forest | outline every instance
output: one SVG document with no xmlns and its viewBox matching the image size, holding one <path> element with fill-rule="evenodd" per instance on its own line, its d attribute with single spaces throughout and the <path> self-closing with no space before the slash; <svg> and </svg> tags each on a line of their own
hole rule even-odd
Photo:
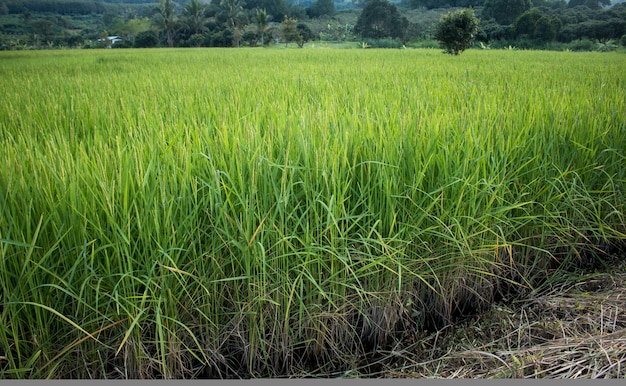
<svg viewBox="0 0 626 386">
<path fill-rule="evenodd" d="M 448 0 L 403 0 L 397 1 L 375 0 L 161 0 L 157 2 L 153 0 L 0 0 L 0 50 L 74 48 L 220 47 L 291 46 L 319 43 L 341 47 L 398 48 L 402 47 L 431 48 L 439 47 L 433 37 L 440 17 L 450 11 L 472 6 L 480 22 L 475 48 L 504 48 L 569 50 L 573 51 L 614 50 L 626 44 L 626 2 L 613 0 Z"/>
</svg>

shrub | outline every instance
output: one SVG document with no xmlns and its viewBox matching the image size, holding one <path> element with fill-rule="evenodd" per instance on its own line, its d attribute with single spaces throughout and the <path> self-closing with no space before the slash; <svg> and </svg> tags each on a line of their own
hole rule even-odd
<svg viewBox="0 0 626 386">
<path fill-rule="evenodd" d="M 127 40 L 123 40 L 116 42 L 110 47 L 118 49 L 119 48 L 133 48 L 134 44 L 131 42 Z"/>
<path fill-rule="evenodd" d="M 437 28 L 434 39 L 438 40 L 445 49 L 447 53 L 457 55 L 472 45 L 478 33 L 479 20 L 475 17 L 473 9 L 469 8 L 464 10 L 460 10 L 453 13 L 449 12 L 442 16 Z"/>
<path fill-rule="evenodd" d="M 402 42 L 398 39 L 386 38 L 381 39 L 364 39 L 363 42 L 370 48 L 400 48 L 403 46 Z"/>
<path fill-rule="evenodd" d="M 149 48 L 156 47 L 158 43 L 158 38 L 155 32 L 151 31 L 145 31 L 140 33 L 135 37 L 134 44 L 135 48 Z"/>
<path fill-rule="evenodd" d="M 567 48 L 572 51 L 593 51 L 596 47 L 594 42 L 588 39 L 581 39 L 570 42 Z"/>
</svg>

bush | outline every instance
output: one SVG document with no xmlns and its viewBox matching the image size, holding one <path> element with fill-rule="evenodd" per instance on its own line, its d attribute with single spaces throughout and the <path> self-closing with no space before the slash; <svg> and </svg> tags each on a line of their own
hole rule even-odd
<svg viewBox="0 0 626 386">
<path fill-rule="evenodd" d="M 398 39 L 386 38 L 380 39 L 364 39 L 363 42 L 370 48 L 402 48 L 403 46 L 402 42 Z"/>
<path fill-rule="evenodd" d="M 430 49 L 435 48 L 439 48 L 440 46 L 439 42 L 435 40 L 428 39 L 424 39 L 422 40 L 418 40 L 412 41 L 406 45 L 409 47 L 414 48 L 426 48 Z"/>
<path fill-rule="evenodd" d="M 131 42 L 127 40 L 120 40 L 122 41 L 115 42 L 111 47 L 116 49 L 121 48 L 133 48 L 134 46 L 135 45 Z"/>
<path fill-rule="evenodd" d="M 596 43 L 588 39 L 581 39 L 570 42 L 566 48 L 572 51 L 592 51 L 596 49 Z"/>
<path fill-rule="evenodd" d="M 189 47 L 200 47 L 205 46 L 205 42 L 206 40 L 205 35 L 201 34 L 193 34 L 187 39 L 186 44 Z"/>
<path fill-rule="evenodd" d="M 441 44 L 449 54 L 457 55 L 472 45 L 479 31 L 479 20 L 475 17 L 473 9 L 469 8 L 464 10 L 460 10 L 453 13 L 449 12 L 442 16 L 436 30 L 435 37 Z"/>
<path fill-rule="evenodd" d="M 259 40 L 259 35 L 256 31 L 250 30 L 248 30 L 243 33 L 242 37 L 242 41 L 247 44 L 251 47 L 256 47 Z"/>
<path fill-rule="evenodd" d="M 154 31 L 143 31 L 138 34 L 135 38 L 134 43 L 134 47 L 139 48 L 149 48 L 156 47 L 158 43 L 158 37 Z"/>
<path fill-rule="evenodd" d="M 596 51 L 601 52 L 606 52 L 615 51 L 618 47 L 618 46 L 614 40 L 610 39 L 608 40 L 602 39 L 596 43 Z"/>
</svg>

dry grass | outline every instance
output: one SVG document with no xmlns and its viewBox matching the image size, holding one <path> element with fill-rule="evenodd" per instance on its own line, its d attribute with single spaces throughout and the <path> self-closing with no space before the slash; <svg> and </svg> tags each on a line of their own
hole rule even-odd
<svg viewBox="0 0 626 386">
<path fill-rule="evenodd" d="M 470 378 L 626 378 L 626 263 L 622 263 L 610 271 L 598 272 L 584 276 L 566 276 L 539 292 L 508 304 L 497 303 L 487 312 L 427 335 L 417 340 L 411 347 L 391 351 L 385 355 L 382 376 L 389 377 Z"/>
</svg>

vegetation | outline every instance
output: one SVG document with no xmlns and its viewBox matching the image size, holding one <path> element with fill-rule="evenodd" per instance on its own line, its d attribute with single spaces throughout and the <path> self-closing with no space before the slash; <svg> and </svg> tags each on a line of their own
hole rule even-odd
<svg viewBox="0 0 626 386">
<path fill-rule="evenodd" d="M 369 0 L 366 4 L 355 26 L 355 32 L 364 38 L 372 38 L 376 39 L 387 38 L 402 38 L 408 26 L 408 20 L 401 16 L 396 6 L 387 0 Z"/>
<path fill-rule="evenodd" d="M 419 367 L 405 352 L 434 356 L 440 347 L 427 337 L 454 338 L 446 332 L 457 319 L 490 308 L 497 300 L 542 287 L 558 269 L 600 265 L 626 242 L 625 192 L 626 94 L 623 53 L 528 52 L 511 50 L 465 51 L 462 63 L 435 50 L 329 50 L 307 49 L 240 49 L 66 50 L 0 53 L 0 88 L 6 92 L 0 104 L 0 330 L 0 378 L 162 378 L 304 376 L 373 376 L 388 362 L 397 368 Z M 493 345 L 484 347 L 482 359 L 514 360 L 506 353 L 506 336 L 523 339 L 527 330 L 518 323 Z M 505 310 L 497 320 L 513 323 L 523 321 Z M 613 316 L 596 324 L 604 332 L 617 316 Z M 538 347 L 532 355 L 555 355 Z M 608 375 L 621 368 L 607 363 Z M 597 314 L 609 315 L 608 303 Z"/>
<path fill-rule="evenodd" d="M 335 12 L 335 8 L 334 4 L 332 0 L 317 0 L 311 7 L 306 10 L 307 15 L 312 18 L 318 17 L 326 15 L 333 15 Z"/>
<path fill-rule="evenodd" d="M 146 47 L 145 37 L 156 33 L 159 47 L 223 47 L 264 46 L 283 43 L 283 20 L 296 20 L 302 39 L 292 40 L 298 43 L 312 41 L 341 43 L 352 42 L 349 46 L 366 45 L 370 47 L 436 47 L 434 38 L 440 17 L 471 6 L 481 23 L 475 47 L 504 48 L 567 50 L 596 50 L 600 42 L 611 40 L 619 45 L 626 34 L 626 3 L 614 1 L 609 7 L 607 0 L 584 0 L 567 2 L 562 0 L 405 0 L 392 3 L 386 0 L 357 1 L 305 0 L 296 3 L 291 0 L 152 0 L 135 0 L 94 2 L 83 0 L 0 0 L 0 50 L 48 49 L 57 48 L 101 48 L 109 45 L 101 43 L 109 36 L 117 36 L 114 48 Z M 266 27 L 259 29 L 257 13 L 262 10 L 271 17 Z"/>
<path fill-rule="evenodd" d="M 469 8 L 467 9 L 458 11 L 454 13 L 449 13 L 443 16 L 438 25 L 435 37 L 441 44 L 445 48 L 447 53 L 457 55 L 471 46 L 478 32 L 479 25 L 479 21 L 474 14 L 473 9 Z"/>
<path fill-rule="evenodd" d="M 532 6 L 531 0 L 485 0 L 483 11 L 483 16 L 487 18 L 494 18 L 499 24 L 508 25 L 512 24 L 520 15 L 531 8 Z"/>
</svg>

